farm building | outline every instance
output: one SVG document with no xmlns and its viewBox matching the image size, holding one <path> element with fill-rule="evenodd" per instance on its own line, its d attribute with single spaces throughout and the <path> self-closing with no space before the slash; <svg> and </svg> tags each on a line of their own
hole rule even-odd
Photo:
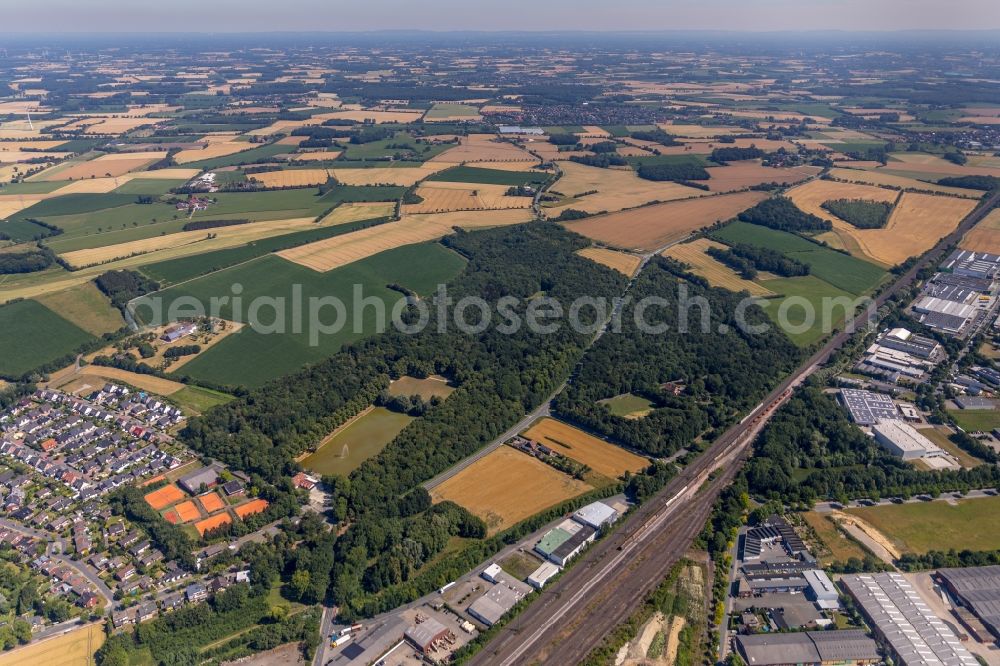
<svg viewBox="0 0 1000 666">
<path fill-rule="evenodd" d="M 814 665 L 835 663 L 843 666 L 873 664 L 881 660 L 876 642 L 867 637 L 862 629 L 848 630 L 803 632 L 799 633 L 738 635 L 736 639 L 736 649 L 745 662 L 752 666 L 776 666 L 788 664 Z"/>
<path fill-rule="evenodd" d="M 608 505 L 598 501 L 585 506 L 580 509 L 573 514 L 573 519 L 596 530 L 600 530 L 603 526 L 608 525 L 616 521 L 619 516 L 617 511 Z"/>
<path fill-rule="evenodd" d="M 842 577 L 840 583 L 855 602 L 876 633 L 889 649 L 896 663 L 902 666 L 914 666 L 935 663 L 953 666 L 977 666 L 978 662 L 961 643 L 949 626 L 935 615 L 916 590 L 901 573 L 853 574 Z"/>
<path fill-rule="evenodd" d="M 215 485 L 218 481 L 219 476 L 217 470 L 213 467 L 204 467 L 179 479 L 178 484 L 187 491 L 192 494 L 198 494 L 203 486 L 207 488 Z"/>
<path fill-rule="evenodd" d="M 197 330 L 197 324 L 193 323 L 188 323 L 184 324 L 179 324 L 165 330 L 161 336 L 161 340 L 170 343 L 174 342 L 182 338 L 192 334 Z"/>
<path fill-rule="evenodd" d="M 541 589 L 551 578 L 558 574 L 561 569 L 556 565 L 550 562 L 543 562 L 533 573 L 528 576 L 527 581 L 531 586 L 537 589 Z"/>
<path fill-rule="evenodd" d="M 417 649 L 423 654 L 427 655 L 434 651 L 437 645 L 448 640 L 451 636 L 451 631 L 435 618 L 427 618 L 421 623 L 408 627 L 404 633 L 404 637 Z"/>
<path fill-rule="evenodd" d="M 994 640 L 1000 640 L 1000 565 L 991 566 L 941 569 L 936 573 L 949 594 L 961 604 L 959 611 L 962 624 L 971 630 L 982 643 L 991 641 L 987 633 L 991 633 Z"/>
</svg>

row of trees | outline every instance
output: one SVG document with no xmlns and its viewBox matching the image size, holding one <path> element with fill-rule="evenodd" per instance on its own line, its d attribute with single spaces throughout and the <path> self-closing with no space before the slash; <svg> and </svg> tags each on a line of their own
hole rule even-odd
<svg viewBox="0 0 1000 666">
<path fill-rule="evenodd" d="M 768 248 L 746 244 L 737 244 L 725 249 L 716 247 L 709 247 L 705 253 L 739 272 L 743 279 L 751 280 L 755 278 L 758 270 L 770 272 L 785 277 L 791 277 L 808 275 L 812 269 L 808 264 L 789 257 L 778 251 Z"/>
</svg>

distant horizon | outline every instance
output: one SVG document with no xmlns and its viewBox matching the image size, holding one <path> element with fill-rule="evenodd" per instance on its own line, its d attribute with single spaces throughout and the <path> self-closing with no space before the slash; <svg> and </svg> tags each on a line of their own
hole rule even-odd
<svg viewBox="0 0 1000 666">
<path fill-rule="evenodd" d="M 248 0 L 216 0 L 212 4 L 194 0 L 173 0 L 167 5 L 147 5 L 129 0 L 37 0 L 9 5 L 4 12 L 3 34 L 103 34 L 122 33 L 239 34 L 325 32 L 346 34 L 388 31 L 466 32 L 616 32 L 711 31 L 746 33 L 773 33 L 817 31 L 875 32 L 934 31 L 980 31 L 1000 29 L 1000 11 L 993 0 L 956 0 L 945 5 L 937 0 L 617 0 L 611 3 L 592 0 L 551 0 L 546 3 L 530 3 L 523 0 L 427 0 L 419 5 L 408 0 L 341 0 L 331 3 L 320 0 L 287 0 L 279 5 Z"/>
</svg>

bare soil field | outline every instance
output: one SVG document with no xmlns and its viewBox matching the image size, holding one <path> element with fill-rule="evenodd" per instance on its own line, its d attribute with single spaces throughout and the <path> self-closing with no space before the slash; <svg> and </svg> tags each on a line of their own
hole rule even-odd
<svg viewBox="0 0 1000 666">
<path fill-rule="evenodd" d="M 785 185 L 795 184 L 809 177 L 817 174 L 821 169 L 817 167 L 807 167 L 775 168 L 762 166 L 758 160 L 733 162 L 723 167 L 714 167 L 707 169 L 711 176 L 710 180 L 706 183 L 712 192 L 730 192 L 744 189 L 754 185 L 775 182 Z"/>
<path fill-rule="evenodd" d="M 508 185 L 490 185 L 474 183 L 456 183 L 435 181 L 420 185 L 415 193 L 424 199 L 421 203 L 404 205 L 403 208 L 406 214 L 423 213 L 433 213 L 463 210 L 488 210 L 522 208 L 531 208 L 532 197 L 507 196 Z"/>
<path fill-rule="evenodd" d="M 578 251 L 577 254 L 598 263 L 618 271 L 627 276 L 632 276 L 641 264 L 642 258 L 633 254 L 611 249 L 598 247 L 590 247 Z"/>
<path fill-rule="evenodd" d="M 661 254 L 674 259 L 690 266 L 692 272 L 706 279 L 712 286 L 724 288 L 735 292 L 746 291 L 753 295 L 765 297 L 775 295 L 772 291 L 756 282 L 743 279 L 732 269 L 709 256 L 705 251 L 711 247 L 726 249 L 725 245 L 703 238 L 699 238 L 690 242 L 673 245 Z"/>
<path fill-rule="evenodd" d="M 543 418 L 523 433 L 522 436 L 545 445 L 559 453 L 588 466 L 597 473 L 610 478 L 619 478 L 627 472 L 636 472 L 649 466 L 648 460 L 591 435 L 566 423 L 550 418 Z"/>
<path fill-rule="evenodd" d="M 613 212 L 638 206 L 655 201 L 667 201 L 706 196 L 704 191 L 671 182 L 658 182 L 641 179 L 630 169 L 605 169 L 569 162 L 562 164 L 563 175 L 549 190 L 570 198 L 546 209 L 549 216 L 557 216 L 562 209 L 570 208 L 590 213 Z"/>
<path fill-rule="evenodd" d="M 685 237 L 701 228 L 722 220 L 727 220 L 766 198 L 768 194 L 760 192 L 743 192 L 675 201 L 564 223 L 567 228 L 602 243 L 626 249 L 652 251 Z"/>
<path fill-rule="evenodd" d="M 960 248 L 977 252 L 985 252 L 995 254 L 1000 254 L 1000 209 L 994 209 L 966 235 L 960 244 Z"/>
<path fill-rule="evenodd" d="M 483 519 L 486 523 L 490 534 L 494 534 L 549 507 L 587 492 L 592 486 L 575 479 L 526 454 L 507 446 L 501 446 L 433 489 L 431 495 L 434 502 L 451 500 Z"/>
<path fill-rule="evenodd" d="M 983 196 L 983 192 L 969 189 L 943 186 L 914 179 L 882 172 L 877 170 L 867 170 L 848 168 L 834 168 L 829 171 L 831 177 L 839 181 L 875 185 L 882 185 L 905 190 L 919 190 L 979 199 Z"/>
<path fill-rule="evenodd" d="M 466 162 L 508 162 L 512 161 L 537 163 L 538 159 L 526 151 L 510 143 L 499 141 L 494 135 L 486 134 L 472 134 L 460 138 L 460 144 L 437 155 L 431 159 L 428 163 L 447 163 L 451 164 Z"/>
</svg>

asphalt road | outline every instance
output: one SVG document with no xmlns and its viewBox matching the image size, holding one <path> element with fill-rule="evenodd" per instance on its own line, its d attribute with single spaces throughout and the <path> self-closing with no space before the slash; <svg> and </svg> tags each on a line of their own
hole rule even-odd
<svg viewBox="0 0 1000 666">
<path fill-rule="evenodd" d="M 633 513 L 614 535 L 599 542 L 580 557 L 580 561 L 541 595 L 477 654 L 471 663 L 491 666 L 530 663 L 570 664 L 580 662 L 613 628 L 625 620 L 674 563 L 683 556 L 703 526 L 719 493 L 735 476 L 749 452 L 749 444 L 774 412 L 764 408 L 782 399 L 787 388 L 800 384 L 850 338 L 849 330 L 836 334 L 743 421 L 730 429 L 654 497 Z M 1000 191 L 989 197 L 938 244 L 875 299 L 877 307 L 912 284 L 921 269 L 940 260 L 945 249 L 954 244 L 1000 200 Z M 692 497 L 692 492 L 717 469 L 717 473 Z"/>
</svg>

